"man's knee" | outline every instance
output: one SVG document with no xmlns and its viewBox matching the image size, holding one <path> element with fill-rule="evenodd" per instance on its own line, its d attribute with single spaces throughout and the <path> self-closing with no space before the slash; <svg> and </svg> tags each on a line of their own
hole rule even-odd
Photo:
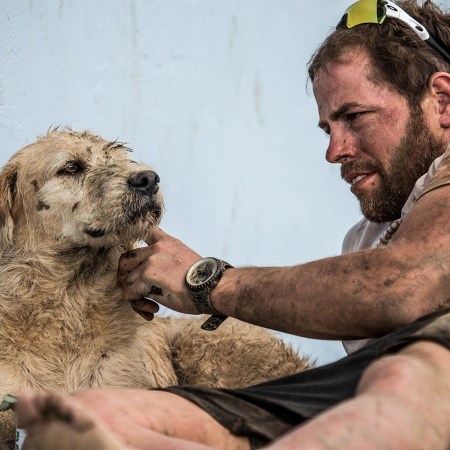
<svg viewBox="0 0 450 450">
<path fill-rule="evenodd" d="M 357 391 L 358 393 L 380 388 L 387 392 L 400 395 L 408 393 L 423 392 L 425 386 L 434 389 L 450 390 L 450 351 L 442 345 L 427 341 L 419 341 L 404 348 L 400 352 L 382 357 L 371 365 L 364 373 L 360 381 Z"/>
</svg>

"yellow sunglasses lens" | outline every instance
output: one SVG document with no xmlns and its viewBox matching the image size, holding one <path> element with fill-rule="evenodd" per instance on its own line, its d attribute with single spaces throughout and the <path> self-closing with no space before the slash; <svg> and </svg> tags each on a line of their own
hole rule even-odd
<svg viewBox="0 0 450 450">
<path fill-rule="evenodd" d="M 359 0 L 359 1 L 350 6 L 346 11 L 347 18 L 346 22 L 346 26 L 349 28 L 365 23 L 377 23 L 379 24 L 383 22 L 385 18 L 385 13 L 380 16 L 378 14 L 379 10 L 378 7 L 377 0 Z M 384 7 L 382 9 L 384 12 Z"/>
</svg>

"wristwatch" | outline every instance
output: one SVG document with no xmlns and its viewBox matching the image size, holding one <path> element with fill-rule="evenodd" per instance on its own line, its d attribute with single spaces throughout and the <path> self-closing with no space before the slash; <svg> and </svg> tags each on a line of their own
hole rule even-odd
<svg viewBox="0 0 450 450">
<path fill-rule="evenodd" d="M 199 312 L 206 314 L 212 314 L 212 316 L 203 324 L 201 328 L 208 331 L 212 331 L 218 328 L 227 317 L 216 310 L 212 306 L 209 299 L 209 295 L 211 291 L 219 282 L 225 270 L 233 266 L 224 261 L 213 257 L 207 257 L 198 261 L 191 266 L 187 272 L 185 281 L 191 298 L 196 306 Z"/>
</svg>

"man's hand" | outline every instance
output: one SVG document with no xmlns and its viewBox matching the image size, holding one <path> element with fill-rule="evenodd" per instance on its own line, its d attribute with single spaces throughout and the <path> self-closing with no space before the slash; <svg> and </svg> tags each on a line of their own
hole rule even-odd
<svg viewBox="0 0 450 450">
<path fill-rule="evenodd" d="M 119 262 L 118 277 L 119 284 L 124 288 L 124 295 L 135 311 L 147 320 L 152 320 L 154 315 L 159 310 L 158 303 L 178 312 L 190 314 L 200 314 L 190 298 L 185 282 L 185 275 L 192 264 L 202 257 L 179 241 L 158 228 L 155 228 L 147 243 L 148 247 L 141 248 L 132 250 L 122 255 Z"/>
</svg>

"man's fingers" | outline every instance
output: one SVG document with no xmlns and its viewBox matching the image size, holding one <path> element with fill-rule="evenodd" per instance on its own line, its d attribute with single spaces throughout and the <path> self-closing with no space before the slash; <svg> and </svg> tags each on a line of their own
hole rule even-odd
<svg viewBox="0 0 450 450">
<path fill-rule="evenodd" d="M 130 250 L 121 255 L 119 262 L 118 268 L 119 278 L 123 285 L 123 278 L 127 276 L 131 272 L 135 270 L 141 263 L 148 259 L 151 255 L 152 251 L 149 246 L 155 243 L 167 235 L 165 232 L 158 228 L 154 228 L 153 230 L 149 232 L 149 237 L 145 240 L 149 247 L 135 248 L 137 249 Z"/>
<path fill-rule="evenodd" d="M 121 255 L 119 262 L 119 267 L 124 270 L 132 271 L 144 261 L 148 256 L 148 251 L 146 247 L 135 249 L 126 252 Z"/>
<path fill-rule="evenodd" d="M 148 251 L 148 247 L 143 247 L 145 248 L 140 248 L 131 250 L 121 255 L 118 266 L 118 279 L 119 285 L 124 286 L 125 281 L 129 274 L 135 270 L 149 255 Z"/>
<path fill-rule="evenodd" d="M 137 300 L 132 300 L 131 302 L 132 308 L 140 312 L 151 313 L 157 313 L 159 310 L 159 304 L 150 299 L 142 297 L 141 299 Z"/>
<path fill-rule="evenodd" d="M 132 302 L 131 305 L 131 306 L 134 311 L 143 318 L 148 321 L 150 321 L 154 319 L 154 314 L 152 313 L 145 312 L 141 311 L 134 306 Z"/>
<path fill-rule="evenodd" d="M 146 313 L 135 310 L 135 312 L 141 316 L 143 318 L 148 321 L 150 321 L 154 319 L 154 314 L 150 313 Z"/>
<path fill-rule="evenodd" d="M 149 321 L 153 320 L 155 314 L 159 309 L 159 305 L 151 300 L 149 299 L 143 298 L 139 300 L 135 300 L 130 302 L 132 309 L 138 314 L 146 320 Z"/>
</svg>

